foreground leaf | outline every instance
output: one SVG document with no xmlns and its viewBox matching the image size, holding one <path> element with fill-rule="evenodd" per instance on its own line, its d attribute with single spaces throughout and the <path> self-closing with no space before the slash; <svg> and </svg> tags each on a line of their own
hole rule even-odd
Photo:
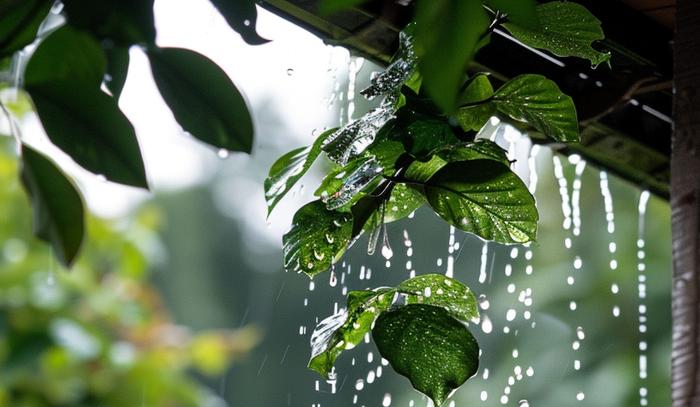
<svg viewBox="0 0 700 407">
<path fill-rule="evenodd" d="M 574 2 L 564 1 L 553 1 L 536 6 L 539 19 L 539 28 L 528 27 L 517 21 L 510 23 L 504 24 L 505 28 L 516 38 L 531 47 L 547 50 L 558 56 L 565 57 L 572 56 L 587 59 L 595 66 L 610 60 L 610 53 L 599 52 L 590 46 L 593 42 L 604 39 L 604 35 L 600 21 L 583 6 Z"/>
<path fill-rule="evenodd" d="M 489 100 L 493 95 L 493 89 L 487 74 L 480 73 L 471 78 L 459 97 L 459 103 L 460 107 L 455 116 L 461 128 L 466 131 L 479 131 L 484 125 L 495 113 L 495 107 L 492 103 L 484 102 Z"/>
<path fill-rule="evenodd" d="M 180 48 L 150 48 L 148 54 L 154 78 L 160 92 L 173 113 L 178 123 L 188 132 L 198 139 L 215 147 L 233 151 L 251 152 L 253 140 L 253 123 L 246 103 L 239 91 L 223 70 L 208 58 L 196 52 Z"/>
<path fill-rule="evenodd" d="M 34 41 L 41 23 L 47 15 L 53 3 L 51 0 L 10 0 L 3 2 L 0 6 L 0 58 L 12 55 L 16 51 L 20 50 Z"/>
<path fill-rule="evenodd" d="M 240 34 L 246 43 L 253 45 L 258 45 L 266 43 L 270 41 L 262 37 L 256 32 L 257 11 L 254 0 L 210 0 L 226 20 L 230 27 Z"/>
<path fill-rule="evenodd" d="M 126 47 L 114 47 L 104 51 L 107 58 L 106 72 L 109 77 L 109 80 L 105 80 L 105 85 L 116 100 L 119 100 L 122 91 L 127 77 L 130 58 L 129 55 L 129 49 Z"/>
<path fill-rule="evenodd" d="M 148 188 L 145 172 L 140 150 L 133 127 L 118 107 L 115 100 L 100 90 L 67 82 L 57 82 L 27 87 L 36 108 L 37 113 L 45 130 L 51 141 L 65 152 L 77 163 L 86 169 L 96 174 L 105 176 L 110 181 L 138 187 Z"/>
<path fill-rule="evenodd" d="M 456 280 L 442 275 L 432 274 L 418 276 L 403 282 L 396 287 L 396 291 L 407 295 L 406 300 L 407 305 L 416 303 L 439 306 L 445 309 L 454 317 L 466 322 L 479 319 L 478 303 L 475 295 L 467 286 Z"/>
<path fill-rule="evenodd" d="M 377 320 L 372 332 L 374 340 L 382 357 L 388 360 L 394 370 L 409 379 L 415 389 L 431 398 L 436 406 L 441 406 L 451 391 L 460 386 L 477 372 L 479 363 L 479 346 L 469 330 L 460 322 L 451 316 L 449 312 L 439 307 L 421 304 L 412 304 L 381 314 Z"/>
<path fill-rule="evenodd" d="M 156 32 L 154 24 L 153 0 L 103 0 L 99 1 L 87 0 L 63 0 L 64 8 L 68 20 L 72 26 L 88 31 L 96 37 L 102 40 L 108 40 L 119 46 L 128 46 L 134 44 L 154 44 Z"/>
<path fill-rule="evenodd" d="M 77 189 L 72 183 L 53 162 L 28 146 L 22 145 L 22 160 L 21 177 L 22 183 L 30 199 L 34 214 L 34 232 L 37 237 L 49 243 L 53 249 L 56 256 L 64 266 L 70 267 L 75 259 L 83 241 L 84 231 L 84 219 L 83 202 Z"/>
<path fill-rule="evenodd" d="M 444 166 L 429 179 L 425 185 L 425 192 L 428 202 L 437 214 L 453 226 L 487 240 L 503 243 L 523 243 L 535 240 L 538 217 L 535 201 L 522 181 L 505 165 L 493 160 L 479 159 L 450 163 Z"/>
<path fill-rule="evenodd" d="M 580 138 L 578 128 L 578 121 L 575 106 L 571 98 L 560 91 L 557 84 L 541 75 L 525 74 L 517 77 L 505 83 L 493 96 L 493 102 L 498 110 L 516 120 L 527 123 L 539 131 L 555 140 L 563 142 L 578 142 Z"/>
<path fill-rule="evenodd" d="M 264 182 L 264 187 L 269 216 L 276 205 L 303 176 L 308 170 L 321 152 L 321 146 L 325 139 L 338 129 L 330 129 L 321 134 L 311 146 L 298 148 L 293 150 L 282 156 L 271 166 L 268 176 Z"/>
<path fill-rule="evenodd" d="M 24 76 L 24 85 L 28 88 L 38 85 L 54 83 L 58 81 L 78 83 L 79 85 L 99 89 L 104 77 L 106 66 L 106 58 L 98 42 L 88 34 L 67 26 L 63 26 L 50 34 L 39 45 L 29 61 Z"/>
<path fill-rule="evenodd" d="M 474 54 L 477 44 L 488 28 L 489 20 L 480 0 L 435 0 L 418 2 L 416 6 L 416 33 L 415 38 L 419 62 L 420 72 L 423 78 L 422 87 L 440 108 L 445 112 L 452 113 L 456 106 L 458 91 L 466 73 L 466 69 Z"/>
<path fill-rule="evenodd" d="M 338 356 L 345 350 L 351 349 L 361 342 L 366 334 L 370 332 L 372 325 L 379 314 L 387 309 L 393 301 L 394 295 L 393 290 L 386 288 L 381 288 L 376 290 L 358 291 L 352 291 L 348 294 L 347 309 L 337 314 L 329 317 L 320 322 L 313 332 L 311 339 L 312 356 L 307 366 L 327 379 Z"/>
<path fill-rule="evenodd" d="M 340 258 L 347 248 L 350 238 L 352 227 L 352 218 L 350 214 L 326 210 L 324 202 L 317 200 L 305 205 L 297 211 L 293 218 L 291 230 L 283 236 L 284 264 L 286 271 L 303 272 L 311 277 L 328 270 L 332 264 Z"/>
<path fill-rule="evenodd" d="M 495 11 L 497 10 L 507 15 L 507 21 L 519 24 L 521 26 L 534 30 L 540 29 L 539 16 L 537 12 L 537 2 L 534 0 L 484 0 L 484 3 Z"/>
</svg>

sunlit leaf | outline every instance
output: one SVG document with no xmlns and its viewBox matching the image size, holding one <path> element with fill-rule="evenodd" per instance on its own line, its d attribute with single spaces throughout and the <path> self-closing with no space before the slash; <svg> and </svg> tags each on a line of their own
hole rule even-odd
<svg viewBox="0 0 700 407">
<path fill-rule="evenodd" d="M 493 160 L 480 159 L 450 163 L 444 166 L 429 179 L 425 186 L 425 192 L 428 202 L 438 215 L 457 228 L 475 234 L 483 239 L 505 243 L 524 243 L 535 239 L 538 217 L 535 201 L 522 181 L 505 165 Z"/>
<path fill-rule="evenodd" d="M 82 88 L 76 84 L 57 82 L 27 87 L 47 135 L 54 144 L 65 152 L 77 163 L 86 169 L 111 181 L 127 185 L 148 188 L 147 181 L 139 147 L 133 127 L 118 107 L 115 100 L 98 89 Z"/>
<path fill-rule="evenodd" d="M 479 347 L 475 339 L 466 327 L 443 308 L 421 304 L 411 304 L 383 313 L 378 318 L 372 331 L 374 340 L 382 357 L 388 360 L 394 370 L 409 379 L 415 389 L 431 398 L 436 406 L 441 406 L 452 390 L 460 386 L 477 372 L 479 363 Z"/>
<path fill-rule="evenodd" d="M 469 288 L 457 280 L 442 275 L 434 274 L 423 275 L 404 281 L 396 287 L 397 292 L 407 295 L 406 302 L 408 304 L 418 303 L 442 307 L 451 313 L 453 317 L 468 322 L 479 318 L 478 303 L 475 295 Z"/>
<path fill-rule="evenodd" d="M 610 52 L 600 52 L 591 47 L 592 42 L 604 39 L 604 35 L 600 21 L 583 6 L 574 2 L 566 1 L 553 1 L 536 6 L 540 24 L 539 28 L 527 27 L 516 21 L 504 25 L 507 30 L 516 38 L 529 46 L 550 51 L 555 55 L 564 57 L 571 56 L 587 59 L 595 66 L 610 59 Z"/>
<path fill-rule="evenodd" d="M 266 43 L 270 41 L 262 37 L 256 32 L 257 12 L 254 0 L 210 0 L 226 20 L 230 27 L 240 34 L 246 43 L 253 45 L 258 45 Z"/>
<path fill-rule="evenodd" d="M 367 333 L 369 333 L 376 318 L 391 305 L 394 297 L 393 289 L 381 288 L 376 290 L 356 291 L 348 292 L 347 308 L 339 313 L 322 320 L 315 329 L 311 337 L 312 356 L 307 366 L 327 379 L 338 356 L 345 350 L 352 349 L 362 341 Z"/>
<path fill-rule="evenodd" d="M 84 213 L 82 199 L 77 189 L 73 184 L 53 162 L 31 148 L 23 144 L 22 149 L 22 162 L 21 177 L 22 183 L 30 199 L 34 213 L 34 232 L 37 237 L 49 243 L 53 249 L 56 256 L 63 265 L 70 267 L 79 252 L 84 237 Z"/>
<path fill-rule="evenodd" d="M 517 77 L 507 82 L 497 90 L 493 97 L 493 102 L 498 110 L 514 119 L 528 124 L 544 134 L 558 141 L 569 142 L 579 142 L 578 122 L 576 111 L 573 101 L 570 97 L 561 92 L 556 83 L 540 75 L 526 74 Z"/>
<path fill-rule="evenodd" d="M 443 111 L 450 113 L 455 110 L 459 88 L 465 76 L 467 66 L 472 58 L 478 42 L 488 28 L 489 20 L 480 0 L 436 0 L 418 2 L 416 6 L 416 51 L 419 56 L 419 68 L 423 78 L 422 87 Z"/>
<path fill-rule="evenodd" d="M 38 85 L 54 83 L 58 81 L 75 83 L 79 86 L 88 86 L 98 90 L 103 80 L 106 68 L 106 58 L 98 42 L 88 34 L 64 25 L 52 33 L 41 42 L 32 56 L 27 65 L 24 76 L 24 85 L 28 88 Z"/>
<path fill-rule="evenodd" d="M 305 205 L 297 211 L 293 218 L 291 230 L 283 236 L 284 261 L 285 271 L 303 272 L 311 277 L 328 270 L 334 262 L 338 260 L 345 251 L 349 242 L 352 228 L 352 218 L 350 214 L 326 210 L 324 202 L 317 200 Z"/>
<path fill-rule="evenodd" d="M 71 25 L 90 32 L 99 39 L 108 40 L 119 46 L 126 46 L 134 44 L 154 44 L 156 31 L 154 25 L 153 0 L 103 0 L 99 1 L 85 0 L 63 0 L 64 10 Z"/>
<path fill-rule="evenodd" d="M 322 133 L 314 142 L 311 146 L 298 148 L 293 150 L 282 156 L 272 165 L 269 171 L 268 176 L 265 180 L 264 187 L 268 210 L 268 217 L 277 204 L 305 174 L 317 158 L 321 151 L 321 146 L 325 139 L 338 129 L 331 129 Z"/>
<path fill-rule="evenodd" d="M 53 3 L 51 0 L 8 0 L 0 3 L 0 57 L 8 56 L 21 49 L 35 40 L 39 26 L 47 15 Z"/>
<path fill-rule="evenodd" d="M 253 140 L 253 123 L 246 102 L 236 87 L 223 70 L 208 58 L 196 52 L 180 48 L 150 48 L 148 54 L 154 78 L 161 94 L 170 108 L 179 124 L 188 132 L 198 139 L 215 147 L 234 151 L 251 152 Z"/>
</svg>

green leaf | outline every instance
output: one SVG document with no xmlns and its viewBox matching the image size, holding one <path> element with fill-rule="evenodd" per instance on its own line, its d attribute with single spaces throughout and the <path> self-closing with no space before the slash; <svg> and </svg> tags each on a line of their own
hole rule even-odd
<svg viewBox="0 0 700 407">
<path fill-rule="evenodd" d="M 537 2 L 534 0 L 485 0 L 484 3 L 495 11 L 497 10 L 507 15 L 507 21 L 512 22 L 524 27 L 534 30 L 540 29 L 539 16 L 537 12 Z"/>
<path fill-rule="evenodd" d="M 469 288 L 457 280 L 441 275 L 433 274 L 419 276 L 405 281 L 397 286 L 396 290 L 401 293 L 407 295 L 406 300 L 406 304 L 411 304 L 418 303 L 442 307 L 451 313 L 453 317 L 466 322 L 479 319 L 478 303 L 475 295 Z"/>
<path fill-rule="evenodd" d="M 428 160 L 436 150 L 459 143 L 460 141 L 455 135 L 447 121 L 441 118 L 432 117 L 413 112 L 407 109 L 402 109 L 398 114 L 397 122 L 400 129 L 399 133 L 400 139 L 403 143 L 406 151 L 418 159 L 422 161 Z"/>
<path fill-rule="evenodd" d="M 226 20 L 230 27 L 240 34 L 246 43 L 253 45 L 265 44 L 270 41 L 258 35 L 256 29 L 257 11 L 254 0 L 210 0 Z"/>
<path fill-rule="evenodd" d="M 118 101 L 127 77 L 130 58 L 129 57 L 129 49 L 126 47 L 114 47 L 104 51 L 107 58 L 107 63 L 106 70 L 109 80 L 105 80 L 105 84 L 115 99 Z"/>
<path fill-rule="evenodd" d="M 394 187 L 386 204 L 384 223 L 390 223 L 405 218 L 425 204 L 425 198 L 416 190 L 408 187 L 404 184 L 398 182 Z"/>
<path fill-rule="evenodd" d="M 352 219 L 350 214 L 327 210 L 323 202 L 318 200 L 307 204 L 298 210 L 294 216 L 291 229 L 283 237 L 284 263 L 285 271 L 303 272 L 311 277 L 328 270 L 344 253 L 349 243 L 352 227 Z"/>
<path fill-rule="evenodd" d="M 70 156 L 77 163 L 86 169 L 96 174 L 104 175 L 108 180 L 122 184 L 146 188 L 148 187 L 143 163 L 138 143 L 133 127 L 118 107 L 115 99 L 96 88 L 66 81 L 26 86 L 34 103 L 37 113 L 46 132 L 52 142 Z"/>
<path fill-rule="evenodd" d="M 276 205 L 286 194 L 303 176 L 308 170 L 321 152 L 321 146 L 325 139 L 338 129 L 330 129 L 321 134 L 310 147 L 303 147 L 295 149 L 282 156 L 271 166 L 268 176 L 264 182 L 265 195 L 267 203 L 269 216 Z"/>
<path fill-rule="evenodd" d="M 344 350 L 351 349 L 361 342 L 366 334 L 370 332 L 372 325 L 379 314 L 387 309 L 391 304 L 395 295 L 392 289 L 380 288 L 375 290 L 357 291 L 351 291 L 348 295 L 347 306 L 346 310 L 325 319 L 318 324 L 311 337 L 312 355 L 308 367 L 328 379 L 336 359 Z"/>
<path fill-rule="evenodd" d="M 323 15 L 327 15 L 346 9 L 352 8 L 364 3 L 368 2 L 370 0 L 322 0 L 319 4 L 318 9 L 319 13 Z"/>
<path fill-rule="evenodd" d="M 35 40 L 40 24 L 48 14 L 54 1 L 48 0 L 9 0 L 4 2 L 0 6 L 0 58 L 8 56 L 30 44 Z"/>
<path fill-rule="evenodd" d="M 328 158 L 342 166 L 346 165 L 351 159 L 360 155 L 366 150 L 385 129 L 386 125 L 394 118 L 394 111 L 392 107 L 384 104 L 383 105 L 369 112 L 362 117 L 347 124 L 329 136 L 322 145 L 322 150 L 327 153 Z"/>
<path fill-rule="evenodd" d="M 425 192 L 428 202 L 438 215 L 457 228 L 475 234 L 483 239 L 505 243 L 524 243 L 535 239 L 538 217 L 535 201 L 522 181 L 506 165 L 493 160 L 480 159 L 450 163 L 444 166 L 429 179 L 425 185 Z"/>
<path fill-rule="evenodd" d="M 27 65 L 24 76 L 24 86 L 30 88 L 37 85 L 50 84 L 60 81 L 93 88 L 98 90 L 103 80 L 106 67 L 106 58 L 98 42 L 88 34 L 64 25 L 52 33 L 41 42 L 32 56 Z"/>
<path fill-rule="evenodd" d="M 576 110 L 572 98 L 562 93 L 554 82 L 541 75 L 527 74 L 518 76 L 507 82 L 493 95 L 493 102 L 499 111 L 509 116 L 515 120 L 527 123 L 539 131 L 555 140 L 565 142 L 576 142 L 580 140 Z"/>
<path fill-rule="evenodd" d="M 516 39 L 531 47 L 547 50 L 558 56 L 565 57 L 572 56 L 587 59 L 595 66 L 610 60 L 610 52 L 600 52 L 591 47 L 592 42 L 604 39 L 604 35 L 600 21 L 583 6 L 574 2 L 562 1 L 553 1 L 536 6 L 540 24 L 539 29 L 524 26 L 516 21 L 503 25 Z"/>
<path fill-rule="evenodd" d="M 84 215 L 82 198 L 74 185 L 51 160 L 26 145 L 22 145 L 22 160 L 21 177 L 22 183 L 30 199 L 34 214 L 34 232 L 37 237 L 51 244 L 56 256 L 63 265 L 70 267 L 79 252 L 84 237 Z"/>
<path fill-rule="evenodd" d="M 467 67 L 473 56 L 477 44 L 489 26 L 489 20 L 480 0 L 435 0 L 418 2 L 416 6 L 416 31 L 415 38 L 417 54 L 419 55 L 419 68 L 423 78 L 422 87 L 443 111 L 451 113 L 455 110 L 458 92 L 465 75 Z"/>
<path fill-rule="evenodd" d="M 495 112 L 495 106 L 487 101 L 493 96 L 493 89 L 487 74 L 479 73 L 471 78 L 462 92 L 459 97 L 459 105 L 461 106 L 456 113 L 456 118 L 461 128 L 466 131 L 479 131 Z"/>
<path fill-rule="evenodd" d="M 382 357 L 388 360 L 394 370 L 409 379 L 415 389 L 431 398 L 436 406 L 441 406 L 452 390 L 460 386 L 477 372 L 479 363 L 479 347 L 474 337 L 463 324 L 451 316 L 449 312 L 439 307 L 421 304 L 412 304 L 383 313 L 378 318 L 372 331 L 374 340 Z"/>
<path fill-rule="evenodd" d="M 418 93 L 422 79 L 416 69 L 417 65 L 417 59 L 414 48 L 412 31 L 414 27 L 410 25 L 399 33 L 399 49 L 392 61 L 384 70 L 370 80 L 370 85 L 359 93 L 371 100 L 376 96 L 392 94 L 399 91 L 404 84 L 405 84 Z"/>
<path fill-rule="evenodd" d="M 337 168 L 326 176 L 319 187 L 315 192 L 315 195 L 320 197 L 329 210 L 344 210 L 355 203 L 380 182 L 383 168 L 375 156 L 363 156 L 350 161 L 347 165 Z"/>
<path fill-rule="evenodd" d="M 134 44 L 142 44 L 149 45 L 154 43 L 156 31 L 154 25 L 153 0 L 103 0 L 99 1 L 87 0 L 63 0 L 64 9 L 70 24 L 75 27 L 88 31 L 101 40 L 108 40 L 119 46 L 128 46 Z"/>
<path fill-rule="evenodd" d="M 235 151 L 251 152 L 253 140 L 253 123 L 244 99 L 239 91 L 223 70 L 208 58 L 194 51 L 178 48 L 150 48 L 148 53 L 154 78 L 161 94 L 172 111 L 176 119 L 181 126 L 199 140 L 219 148 Z"/>
</svg>

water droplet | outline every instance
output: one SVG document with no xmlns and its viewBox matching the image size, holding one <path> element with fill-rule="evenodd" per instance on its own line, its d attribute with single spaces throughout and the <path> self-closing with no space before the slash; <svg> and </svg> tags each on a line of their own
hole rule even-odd
<svg viewBox="0 0 700 407">
<path fill-rule="evenodd" d="M 292 76 L 294 73 L 294 69 L 292 68 L 288 68 L 286 71 L 286 72 L 288 76 Z"/>
</svg>

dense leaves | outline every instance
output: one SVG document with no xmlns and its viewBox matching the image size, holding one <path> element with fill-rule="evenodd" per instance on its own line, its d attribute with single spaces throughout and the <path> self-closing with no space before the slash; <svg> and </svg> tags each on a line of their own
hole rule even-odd
<svg viewBox="0 0 700 407">
<path fill-rule="evenodd" d="M 540 75 L 527 74 L 518 76 L 504 84 L 493 96 L 493 102 L 499 111 L 518 121 L 525 122 L 544 134 L 558 141 L 569 142 L 579 142 L 578 122 L 573 100 L 568 96 L 562 93 L 554 82 Z"/>
<path fill-rule="evenodd" d="M 253 124 L 246 103 L 241 94 L 223 70 L 205 56 L 190 50 L 178 48 L 151 48 L 148 53 L 154 78 L 161 94 L 172 111 L 176 119 L 184 129 L 200 140 L 216 147 L 234 151 L 250 152 L 252 148 L 253 134 Z"/>
<path fill-rule="evenodd" d="M 451 391 L 458 387 L 475 374 L 478 368 L 479 350 L 478 344 L 467 328 L 442 308 L 423 304 L 414 304 L 398 308 L 380 315 L 372 331 L 374 340 L 382 357 L 388 360 L 394 370 L 410 380 L 414 388 L 430 397 L 436 406 L 441 406 Z"/>
<path fill-rule="evenodd" d="M 591 47 L 592 42 L 604 39 L 604 34 L 599 20 L 584 7 L 576 3 L 567 1 L 552 1 L 537 6 L 537 14 L 539 18 L 539 28 L 526 26 L 515 20 L 511 23 L 504 24 L 507 30 L 519 40 L 532 47 L 547 50 L 558 56 L 573 56 L 587 59 L 595 66 L 610 60 L 610 54 L 598 51 Z"/>
<path fill-rule="evenodd" d="M 436 213 L 453 226 L 476 235 L 484 239 L 504 243 L 523 243 L 535 240 L 538 216 L 534 199 L 522 181 L 503 164 L 493 160 L 480 159 L 456 162 L 445 165 L 425 183 L 425 193 L 429 203 Z"/>
<path fill-rule="evenodd" d="M 325 139 L 338 129 L 331 129 L 322 133 L 310 147 L 301 147 L 293 150 L 280 157 L 271 167 L 267 178 L 264 183 L 265 195 L 267 202 L 268 212 L 268 216 L 277 204 L 303 176 L 308 170 L 321 152 L 321 146 Z"/>
<path fill-rule="evenodd" d="M 82 200 L 78 191 L 72 183 L 53 162 L 28 146 L 22 146 L 22 159 L 21 180 L 32 204 L 34 216 L 34 232 L 36 236 L 51 244 L 56 256 L 62 264 L 68 267 L 73 263 L 82 243 L 85 226 Z"/>
<path fill-rule="evenodd" d="M 294 216 L 292 228 L 283 237 L 285 271 L 303 272 L 311 277 L 328 270 L 333 263 L 339 259 L 345 251 L 350 239 L 352 224 L 350 215 L 344 213 L 327 210 L 322 201 L 313 201 L 298 210 Z"/>
</svg>

